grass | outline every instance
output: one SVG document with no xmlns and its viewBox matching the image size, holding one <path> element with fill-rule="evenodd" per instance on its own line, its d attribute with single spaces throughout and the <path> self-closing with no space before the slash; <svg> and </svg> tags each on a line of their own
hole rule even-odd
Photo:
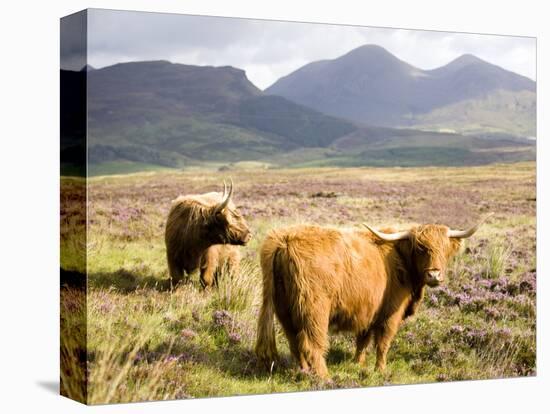
<svg viewBox="0 0 550 414">
<path fill-rule="evenodd" d="M 91 403 L 123 402 L 341 388 L 534 375 L 536 371 L 535 325 L 536 311 L 535 163 L 522 163 L 469 167 L 397 168 L 321 168 L 278 170 L 246 168 L 230 170 L 159 171 L 119 176 L 96 177 L 90 180 L 89 191 L 88 271 L 87 330 L 82 333 L 87 337 L 88 393 L 84 398 Z M 270 228 L 302 221 L 350 228 L 364 221 L 377 226 L 396 224 L 400 227 L 427 222 L 440 222 L 455 228 L 465 227 L 490 210 L 496 214 L 470 239 L 450 266 L 446 285 L 428 291 L 418 314 L 403 324 L 388 354 L 388 366 L 383 375 L 374 371 L 374 355 L 370 354 L 364 367 L 353 363 L 354 341 L 350 335 L 332 335 L 327 360 L 332 382 L 322 382 L 301 373 L 290 357 L 286 340 L 278 327 L 277 344 L 284 361 L 270 373 L 258 365 L 253 352 L 261 287 L 257 248 Z M 230 176 L 235 183 L 234 201 L 253 229 L 254 238 L 242 251 L 242 271 L 232 279 L 223 276 L 218 289 L 204 293 L 195 274 L 190 282 L 170 291 L 163 242 L 163 225 L 171 200 L 179 194 L 220 190 L 222 180 Z M 78 270 L 82 244 L 74 240 L 72 231 L 81 221 L 71 195 L 80 189 L 75 180 L 63 180 L 66 195 L 62 212 L 62 260 L 66 268 Z M 83 374 L 75 353 L 66 352 L 69 363 L 76 364 L 73 377 Z M 63 326 L 64 332 L 74 334 L 83 317 Z M 65 344 L 69 352 L 75 345 Z"/>
<path fill-rule="evenodd" d="M 506 265 L 508 261 L 511 252 L 511 248 L 509 246 L 497 244 L 493 244 L 488 248 L 487 257 L 487 262 L 484 276 L 489 279 L 497 278 L 504 273 Z"/>
</svg>

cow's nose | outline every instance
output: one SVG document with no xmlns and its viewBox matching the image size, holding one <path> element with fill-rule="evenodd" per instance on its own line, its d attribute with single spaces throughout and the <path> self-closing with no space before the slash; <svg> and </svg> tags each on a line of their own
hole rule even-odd
<svg viewBox="0 0 550 414">
<path fill-rule="evenodd" d="M 428 275 L 432 278 L 436 280 L 440 280 L 441 278 L 441 271 L 439 270 L 429 270 L 428 273 Z"/>
</svg>

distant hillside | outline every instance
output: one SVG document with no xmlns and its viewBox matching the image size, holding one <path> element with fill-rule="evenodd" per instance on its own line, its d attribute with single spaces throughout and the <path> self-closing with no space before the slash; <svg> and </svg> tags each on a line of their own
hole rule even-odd
<svg viewBox="0 0 550 414">
<path fill-rule="evenodd" d="M 241 161 L 258 161 L 249 165 L 300 166 L 321 165 L 474 165 L 492 162 L 534 159 L 534 143 L 526 140 L 516 140 L 505 135 L 483 139 L 455 134 L 371 126 L 327 115 L 283 97 L 265 94 L 249 82 L 243 70 L 230 67 L 202 67 L 156 61 L 119 64 L 100 69 L 77 72 L 61 71 L 64 142 L 72 145 L 71 136 L 87 133 L 89 174 L 125 173 L 163 168 L 179 168 L 200 165 L 222 166 L 247 165 Z M 72 120 L 76 116 L 83 118 L 82 105 L 75 105 L 78 96 L 72 93 L 74 87 L 83 90 L 87 77 L 87 131 L 77 129 Z M 427 126 L 437 125 L 445 113 L 432 113 L 430 118 L 414 118 L 415 122 Z M 62 155 L 69 160 L 74 147 L 62 147 Z"/>
<path fill-rule="evenodd" d="M 279 155 L 274 155 L 263 160 L 284 166 L 295 167 L 338 166 L 344 167 L 367 166 L 459 166 L 536 160 L 536 142 L 501 134 L 487 134 L 483 136 L 466 136 L 454 133 L 442 133 L 410 129 L 399 129 L 383 127 L 364 127 L 336 140 L 328 147 L 303 148 Z"/>
<path fill-rule="evenodd" d="M 124 63 L 88 72 L 89 158 L 92 163 L 113 161 L 118 159 L 169 166 L 183 166 L 196 161 L 234 161 L 244 159 L 254 159 L 274 153 L 302 147 L 325 145 L 357 128 L 352 123 L 334 118 L 294 103 L 284 98 L 265 95 L 247 79 L 244 71 L 231 67 L 203 67 L 170 63 L 165 61 Z"/>
<path fill-rule="evenodd" d="M 503 116 L 500 107 L 508 104 L 512 95 L 517 93 L 523 105 L 530 108 L 535 105 L 535 82 L 529 79 L 484 61 L 472 55 L 464 55 L 444 66 L 433 70 L 422 70 L 402 61 L 381 47 L 373 45 L 364 45 L 336 59 L 313 62 L 280 79 L 267 89 L 265 93 L 281 96 L 324 113 L 371 125 L 392 126 L 415 126 L 435 117 L 446 127 L 446 120 L 454 120 L 454 127 L 458 130 L 468 130 L 468 124 L 487 125 L 487 132 L 497 126 Z M 521 122 L 522 126 L 508 125 L 506 132 L 519 135 L 533 135 L 535 122 L 534 111 L 523 112 Z M 452 106 L 456 103 L 479 101 L 476 106 L 483 106 L 483 113 L 475 113 L 475 118 L 464 118 L 464 106 Z M 445 115 L 431 113 L 444 107 Z M 461 118 L 460 125 L 456 122 L 456 118 Z M 499 95 L 498 90 L 506 93 Z"/>
<path fill-rule="evenodd" d="M 497 90 L 477 99 L 469 99 L 437 108 L 427 113 L 414 116 L 410 120 L 414 127 L 433 130 L 449 130 L 469 134 L 477 134 L 485 132 L 498 133 L 505 133 L 519 136 L 536 137 L 536 95 L 533 91 L 524 90 L 516 92 Z"/>
</svg>

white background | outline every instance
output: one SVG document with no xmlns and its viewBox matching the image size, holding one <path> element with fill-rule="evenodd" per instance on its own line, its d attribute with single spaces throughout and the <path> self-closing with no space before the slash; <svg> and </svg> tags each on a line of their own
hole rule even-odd
<svg viewBox="0 0 550 414">
<path fill-rule="evenodd" d="M 548 235 L 544 238 L 543 229 L 548 231 L 548 117 L 548 82 L 550 70 L 548 17 L 543 1 L 417 0 L 411 1 L 316 1 L 280 0 L 276 1 L 206 0 L 168 1 L 118 0 L 102 1 L 59 0 L 52 2 L 11 1 L 3 3 L 0 16 L 0 244 L 0 410 L 5 413 L 34 411 L 63 413 L 96 412 L 110 413 L 239 411 L 246 412 L 343 411 L 372 412 L 377 410 L 450 413 L 479 412 L 547 412 L 550 389 L 548 355 L 548 274 Z M 535 378 L 376 388 L 184 401 L 131 404 L 88 408 L 57 395 L 58 361 L 58 286 L 59 240 L 58 236 L 59 104 L 59 17 L 88 7 L 97 7 L 288 20 L 534 36 L 538 37 L 538 305 L 538 374 Z"/>
</svg>

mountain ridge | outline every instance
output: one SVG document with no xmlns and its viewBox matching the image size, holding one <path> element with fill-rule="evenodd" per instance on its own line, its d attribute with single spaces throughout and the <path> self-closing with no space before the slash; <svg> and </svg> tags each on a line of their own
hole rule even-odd
<svg viewBox="0 0 550 414">
<path fill-rule="evenodd" d="M 167 166 L 183 166 L 196 161 L 255 159 L 277 152 L 328 144 L 335 139 L 356 129 L 352 122 L 334 118 L 280 97 L 266 95 L 249 81 L 244 70 L 228 66 L 217 67 L 174 64 L 167 61 L 145 61 L 118 64 L 88 72 L 88 103 L 90 155 L 91 162 L 111 161 L 120 158 L 138 162 L 157 163 Z"/>
<path fill-rule="evenodd" d="M 428 165 L 445 163 L 478 165 L 489 162 L 532 159 L 534 144 L 514 140 L 506 135 L 490 140 L 470 139 L 454 134 L 371 126 L 329 115 L 280 96 L 266 94 L 251 83 L 242 69 L 226 66 L 219 67 L 176 64 L 165 61 L 146 61 L 122 63 L 89 71 L 61 71 L 62 90 L 69 91 L 74 84 L 87 84 L 88 97 L 87 108 L 88 162 L 95 166 L 92 171 L 126 171 L 159 167 L 179 168 L 213 163 L 217 165 L 245 161 L 258 161 L 262 163 L 291 166 L 324 165 L 346 166 L 357 165 Z M 75 130 L 68 116 L 62 118 L 62 133 L 67 137 L 83 132 Z M 62 108 L 74 108 L 73 94 L 62 94 Z M 521 151 L 498 152 L 501 147 L 520 147 Z M 461 154 L 461 158 L 452 157 L 453 151 Z M 71 148 L 64 150 L 69 157 Z"/>
<path fill-rule="evenodd" d="M 437 108 L 454 104 L 465 100 L 480 99 L 497 90 L 518 92 L 525 90 L 533 93 L 532 101 L 535 101 L 536 83 L 528 78 L 485 61 L 471 54 L 464 54 L 437 68 L 428 70 L 420 69 L 398 58 L 378 45 L 363 45 L 337 58 L 310 63 L 281 78 L 263 92 L 270 94 L 279 95 L 324 113 L 361 123 L 383 126 L 398 127 L 415 127 L 415 117 L 427 114 Z"/>
</svg>

